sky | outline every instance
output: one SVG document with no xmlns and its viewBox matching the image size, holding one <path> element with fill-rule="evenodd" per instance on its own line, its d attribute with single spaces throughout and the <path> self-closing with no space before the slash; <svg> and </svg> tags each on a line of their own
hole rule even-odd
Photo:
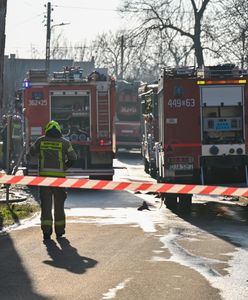
<svg viewBox="0 0 248 300">
<path fill-rule="evenodd" d="M 51 16 L 52 21 L 51 25 L 66 23 L 71 23 L 65 26 L 55 26 L 52 30 L 52 36 L 62 32 L 64 38 L 73 45 L 87 41 L 91 41 L 99 33 L 118 30 L 125 26 L 125 22 L 120 16 L 116 10 L 118 5 L 124 1 L 122 0 L 52 0 L 48 1 L 40 0 L 8 0 L 6 20 L 6 34 L 5 55 L 15 54 L 19 58 L 31 58 L 31 48 L 34 47 L 39 51 L 45 53 L 46 35 L 46 21 L 45 17 L 47 12 L 46 6 L 49 1 L 53 9 Z"/>
</svg>

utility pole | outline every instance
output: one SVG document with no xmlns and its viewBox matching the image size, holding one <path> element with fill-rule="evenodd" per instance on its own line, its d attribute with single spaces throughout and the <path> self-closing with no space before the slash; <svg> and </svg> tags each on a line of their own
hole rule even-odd
<svg viewBox="0 0 248 300">
<path fill-rule="evenodd" d="M 47 17 L 47 21 L 46 28 L 47 26 L 46 41 L 46 56 L 45 67 L 49 75 L 50 69 L 50 53 L 51 35 L 52 29 L 57 26 L 62 26 L 70 24 L 71 23 L 64 23 L 64 22 L 57 24 L 55 24 L 51 26 L 52 19 L 51 18 L 51 11 L 54 9 L 51 9 L 51 4 L 49 1 L 47 4 L 47 14 L 46 19 Z"/>
<path fill-rule="evenodd" d="M 123 79 L 124 67 L 124 37 L 122 34 L 121 39 L 121 70 L 120 79 Z"/>
<path fill-rule="evenodd" d="M 3 99 L 3 83 L 4 65 L 4 60 L 5 42 L 5 26 L 7 7 L 7 0 L 0 0 L 0 115 L 2 115 Z"/>
<path fill-rule="evenodd" d="M 49 1 L 47 4 L 47 26 L 46 43 L 46 65 L 45 67 L 49 75 L 50 63 L 50 49 L 51 31 L 51 4 Z"/>
</svg>

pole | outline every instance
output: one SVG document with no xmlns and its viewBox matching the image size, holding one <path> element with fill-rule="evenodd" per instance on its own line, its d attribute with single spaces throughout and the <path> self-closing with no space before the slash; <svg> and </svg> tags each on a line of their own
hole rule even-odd
<svg viewBox="0 0 248 300">
<path fill-rule="evenodd" d="M 0 115 L 2 115 L 3 99 L 3 82 L 4 64 L 4 60 L 5 42 L 5 26 L 6 18 L 7 4 L 7 0 L 0 0 Z"/>
<path fill-rule="evenodd" d="M 50 63 L 50 49 L 51 31 L 51 4 L 52 3 L 48 2 L 47 7 L 47 24 L 46 43 L 46 69 L 49 75 Z"/>
<path fill-rule="evenodd" d="M 120 79 L 123 79 L 124 67 L 124 37 L 122 34 L 121 39 L 121 70 Z"/>
<path fill-rule="evenodd" d="M 7 137 L 6 144 L 7 142 L 6 149 L 6 173 L 7 175 L 11 174 L 11 158 L 12 150 L 12 117 L 13 116 L 9 115 L 7 117 Z M 8 183 L 6 186 L 6 202 L 8 205 L 9 201 L 9 194 L 10 186 Z"/>
</svg>

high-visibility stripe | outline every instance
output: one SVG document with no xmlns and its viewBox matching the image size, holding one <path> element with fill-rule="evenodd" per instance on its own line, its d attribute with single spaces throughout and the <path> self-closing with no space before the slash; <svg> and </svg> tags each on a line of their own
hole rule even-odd
<svg viewBox="0 0 248 300">
<path fill-rule="evenodd" d="M 41 220 L 41 225 L 48 226 L 52 226 L 53 221 L 51 220 Z"/>
<path fill-rule="evenodd" d="M 40 171 L 39 174 L 43 176 L 61 176 L 61 177 L 65 175 L 64 170 L 63 158 L 62 155 L 63 155 L 62 150 L 63 147 L 62 142 L 52 141 L 41 141 L 40 144 L 40 157 L 41 155 L 40 164 L 40 168 L 39 166 Z M 44 166 L 48 163 L 49 165 L 49 161 L 46 161 L 45 152 L 46 151 L 52 151 L 56 152 L 59 165 L 55 168 L 50 168 Z"/>
<path fill-rule="evenodd" d="M 51 171 L 41 171 L 40 170 L 39 175 L 44 176 L 48 176 L 57 177 L 55 176 L 60 177 L 64 177 L 65 173 L 66 172 L 61 172 L 53 171 L 55 172 Z"/>
<path fill-rule="evenodd" d="M 55 221 L 55 225 L 58 226 L 64 226 L 65 224 L 65 220 L 61 220 L 59 221 Z"/>
<path fill-rule="evenodd" d="M 42 149 L 60 149 L 61 151 L 62 147 L 62 142 L 54 141 L 42 140 L 40 143 L 41 150 Z"/>
</svg>

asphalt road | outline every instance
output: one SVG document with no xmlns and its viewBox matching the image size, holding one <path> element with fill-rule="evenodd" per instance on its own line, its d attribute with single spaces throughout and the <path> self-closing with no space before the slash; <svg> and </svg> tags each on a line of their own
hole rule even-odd
<svg viewBox="0 0 248 300">
<path fill-rule="evenodd" d="M 10 228 L 0 234 L 0 299 L 89 299 L 98 300 L 103 299 L 134 300 L 187 299 L 191 300 L 210 299 L 244 300 L 248 298 L 248 256 L 247 209 L 235 200 L 229 202 L 213 198 L 194 197 L 191 214 L 183 215 L 166 209 L 155 195 L 150 195 L 111 191 L 70 190 L 66 206 L 67 222 L 66 237 L 58 241 L 54 237 L 50 242 L 43 243 L 40 228 L 39 215 L 17 227 Z M 116 169 L 114 180 L 129 180 L 152 181 L 143 171 L 142 163 L 137 153 L 127 154 L 121 153 L 115 163 Z M 149 210 L 137 210 L 144 200 L 148 204 Z"/>
</svg>

